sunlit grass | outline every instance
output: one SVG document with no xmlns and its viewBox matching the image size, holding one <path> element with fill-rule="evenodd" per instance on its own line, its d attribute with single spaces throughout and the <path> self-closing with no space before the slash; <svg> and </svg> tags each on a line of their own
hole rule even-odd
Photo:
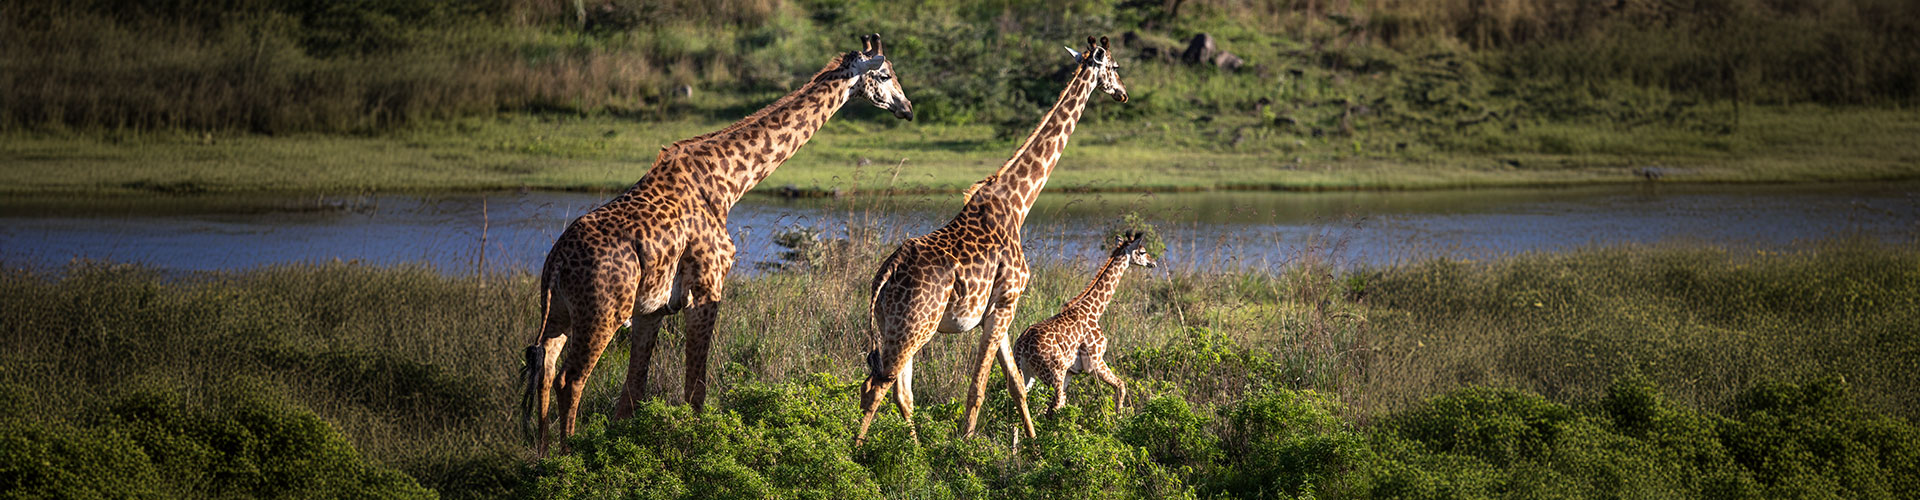
<svg viewBox="0 0 1920 500">
<path fill-rule="evenodd" d="M 1740 127 L 1729 133 L 1654 126 L 1625 128 L 1602 124 L 1539 124 L 1504 132 L 1481 131 L 1433 139 L 1394 131 L 1335 138 L 1257 130 L 1244 118 L 1195 123 L 1090 122 L 1080 126 L 1047 186 L 1067 190 L 1340 189 L 1418 189 L 1640 182 L 1639 172 L 1656 168 L 1665 182 L 1775 182 L 1901 179 L 1920 175 L 1920 115 L 1895 111 L 1787 107 L 1747 109 Z M 0 147 L 0 192 L 97 194 L 227 192 L 292 192 L 317 193 L 508 189 L 618 190 L 643 176 L 661 145 L 726 125 L 719 120 L 634 121 L 608 117 L 505 115 L 491 119 L 469 119 L 377 136 L 300 134 L 283 136 L 183 132 L 11 133 Z M 1016 144 L 983 125 L 931 125 L 892 121 L 858 109 L 831 122 L 788 163 L 759 185 L 759 190 L 956 192 L 1002 165 Z"/>
</svg>

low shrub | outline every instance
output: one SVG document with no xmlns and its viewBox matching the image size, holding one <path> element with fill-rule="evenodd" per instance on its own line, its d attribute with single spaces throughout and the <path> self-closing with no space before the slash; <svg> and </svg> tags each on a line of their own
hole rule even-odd
<svg viewBox="0 0 1920 500">
<path fill-rule="evenodd" d="M 313 413 L 260 395 L 242 394 L 208 407 L 195 407 L 174 391 L 157 390 L 132 393 L 78 422 L 54 419 L 38 420 L 11 411 L 0 419 L 0 481 L 13 496 L 75 498 L 118 496 L 215 497 L 434 498 L 434 494 L 401 472 L 363 460 L 344 437 Z"/>
</svg>

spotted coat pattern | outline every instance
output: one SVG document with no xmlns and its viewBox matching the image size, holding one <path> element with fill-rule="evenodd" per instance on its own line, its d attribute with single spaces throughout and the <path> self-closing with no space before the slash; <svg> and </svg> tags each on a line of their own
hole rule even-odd
<svg viewBox="0 0 1920 500">
<path fill-rule="evenodd" d="M 975 361 L 972 383 L 965 409 L 966 422 L 960 433 L 972 436 L 996 351 L 1010 388 L 1016 395 L 1025 391 L 1011 356 L 1007 333 L 1017 301 L 1027 286 L 1030 272 L 1021 247 L 1020 231 L 1023 221 L 1064 148 L 1092 93 L 1097 88 L 1123 102 L 1127 98 L 1103 40 L 1096 44 L 1091 37 L 1085 55 L 1075 54 L 1079 65 L 1054 106 L 1045 115 L 1037 128 L 998 171 L 974 185 L 963 208 L 949 223 L 931 233 L 906 240 L 883 263 L 872 282 L 873 300 L 870 306 L 873 334 L 867 357 L 869 374 L 862 390 L 863 417 L 856 442 L 863 440 L 886 392 L 897 384 L 894 400 L 904 419 L 912 423 L 912 363 L 915 354 L 937 333 L 964 333 L 984 324 Z M 1023 399 L 1019 402 L 1026 433 L 1033 436 L 1033 425 Z"/>
<path fill-rule="evenodd" d="M 630 416 L 636 401 L 645 397 L 647 375 L 660 324 L 666 315 L 686 311 L 685 398 L 697 411 L 703 407 L 707 382 L 707 363 L 724 277 L 735 262 L 735 247 L 726 229 L 728 213 L 738 199 L 793 155 L 855 93 L 907 120 L 913 114 L 875 35 L 862 36 L 863 50 L 838 55 L 806 84 L 763 109 L 723 129 L 663 147 L 652 167 L 638 182 L 612 200 L 571 222 L 549 251 L 541 275 L 542 326 L 527 350 L 526 395 L 522 408 L 537 424 L 538 453 L 545 454 L 548 446 L 549 392 L 557 399 L 562 436 L 573 434 L 585 381 L 622 322 L 631 321 L 632 346 L 628 372 L 615 409 L 615 419 Z"/>
<path fill-rule="evenodd" d="M 1115 409 L 1123 407 L 1126 393 L 1125 383 L 1110 371 L 1104 362 L 1107 340 L 1099 321 L 1130 264 L 1151 268 L 1156 264 L 1142 246 L 1139 235 L 1121 239 L 1087 289 L 1068 302 L 1061 312 L 1028 328 L 1013 344 L 1013 356 L 1021 372 L 1028 375 L 1026 389 L 1030 390 L 1035 379 L 1044 381 L 1054 388 L 1054 397 L 1048 409 L 1050 414 L 1065 404 L 1066 384 L 1069 374 L 1090 372 L 1115 389 Z"/>
</svg>

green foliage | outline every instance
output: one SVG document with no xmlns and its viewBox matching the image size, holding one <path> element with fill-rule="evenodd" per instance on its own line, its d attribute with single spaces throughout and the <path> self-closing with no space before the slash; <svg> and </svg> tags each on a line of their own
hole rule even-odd
<svg viewBox="0 0 1920 500">
<path fill-rule="evenodd" d="M 1920 98 L 1920 50 L 1907 43 L 1920 11 L 1900 0 L 1784 2 L 1753 0 L 1637 4 L 1610 9 L 1540 0 L 1496 3 L 1453 1 L 1323 5 L 1294 2 L 1169 3 L 1095 1 L 1048 5 L 976 1 L 938 2 L 732 0 L 722 1 L 485 1 L 477 2 L 260 0 L 210 3 L 36 0 L 10 3 L 0 14 L 7 29 L 0 56 L 0 125 L 30 128 L 238 129 L 257 132 L 376 131 L 503 110 L 656 116 L 740 116 L 741 101 L 792 88 L 861 33 L 881 32 L 924 122 L 946 125 L 989 125 L 1001 140 L 1022 137 L 1042 110 L 1055 101 L 1071 63 L 1061 49 L 1093 34 L 1112 36 L 1135 102 L 1090 105 L 1088 121 L 1160 122 L 1232 118 L 1232 127 L 1207 127 L 1212 145 L 1237 148 L 1247 135 L 1386 137 L 1370 129 L 1402 126 L 1443 148 L 1489 148 L 1508 140 L 1501 128 L 1530 126 L 1534 120 L 1589 120 L 1729 129 L 1740 126 L 1739 109 L 1720 110 L 1717 103 L 1894 104 Z M 1203 32 L 1248 63 L 1237 71 L 1178 61 L 1186 40 Z M 1581 147 L 1547 136 L 1515 145 L 1548 150 Z M 672 96 L 684 84 L 719 98 Z M 1379 148 L 1352 139 L 1350 155 Z M 852 119 L 886 120 L 871 111 Z"/>
<path fill-rule="evenodd" d="M 1112 361 L 1114 368 L 1128 377 L 1172 382 L 1190 397 L 1230 399 L 1257 389 L 1275 386 L 1291 379 L 1288 368 L 1269 351 L 1245 347 L 1223 333 L 1202 327 L 1188 327 L 1183 336 L 1169 339 L 1164 346 L 1142 348 L 1125 353 Z"/>
<path fill-rule="evenodd" d="M 1773 382 L 1742 393 L 1733 410 L 1732 419 L 1719 430 L 1728 452 L 1759 483 L 1761 496 L 1775 498 L 1819 496 L 1834 492 L 1846 497 L 1889 498 L 1912 495 L 1920 480 L 1920 432 L 1909 422 L 1862 410 L 1852 399 L 1848 385 L 1842 379 L 1826 378 L 1803 384 Z"/>
<path fill-rule="evenodd" d="M 1155 227 L 1137 212 L 1129 212 L 1113 225 L 1107 232 L 1102 245 L 1103 250 L 1112 250 L 1115 241 L 1133 234 L 1140 235 L 1142 247 L 1152 256 L 1156 258 L 1164 258 L 1166 250 L 1166 245 Z"/>
<path fill-rule="evenodd" d="M 1117 433 L 1121 440 L 1131 445 L 1145 449 L 1152 460 L 1175 470 L 1204 470 L 1222 457 L 1222 452 L 1219 445 L 1219 438 L 1209 431 L 1210 418 L 1194 412 L 1185 399 L 1175 396 L 1161 396 L 1150 399 Z"/>
<path fill-rule="evenodd" d="M 436 496 L 399 471 L 364 461 L 346 440 L 315 414 L 245 392 L 226 402 L 207 408 L 194 407 L 170 390 L 132 393 L 78 424 L 58 419 L 48 420 L 9 411 L 0 421 L 5 430 L 0 455 L 0 478 L 14 494 L 68 498 L 119 495 L 186 497 L 278 497 L 301 496 L 334 497 L 432 498 Z"/>
<path fill-rule="evenodd" d="M 510 432 L 515 358 L 537 315 L 531 276 L 500 275 L 454 278 L 433 270 L 330 264 L 209 273 L 171 273 L 138 266 L 78 262 L 58 273 L 0 270 L 0 449 L 0 485 L 50 495 L 220 496 L 216 481 L 247 497 L 309 487 L 341 496 L 424 494 L 413 481 L 449 497 L 556 496 L 1033 497 L 1722 498 L 1839 497 L 1900 498 L 1918 490 L 1920 433 L 1910 421 L 1918 251 L 1877 242 L 1842 241 L 1784 253 L 1691 248 L 1617 248 L 1507 257 L 1491 261 L 1432 260 L 1364 271 L 1367 300 L 1348 304 L 1341 279 L 1305 265 L 1280 274 L 1186 273 L 1116 297 L 1108 322 L 1131 326 L 1111 343 L 1112 361 L 1142 403 L 1115 411 L 1100 390 L 1039 421 L 1040 437 L 1016 439 L 1017 417 L 1003 380 L 991 380 L 976 437 L 957 437 L 972 341 L 944 336 L 931 341 L 916 362 L 918 440 L 892 410 L 882 411 L 864 447 L 852 447 L 858 365 L 836 355 L 864 348 L 864 265 L 748 276 L 730 285 L 712 404 L 705 415 L 659 401 L 645 402 L 630 421 L 607 422 L 622 374 L 624 347 L 611 348 L 588 389 L 572 453 L 524 467 L 530 453 Z M 1085 278 L 1056 266 L 1038 265 L 1026 300 L 1039 303 L 1076 290 Z M 664 334 L 652 391 L 670 393 L 679 372 L 679 336 Z M 1369 319 L 1339 337 L 1313 333 L 1361 312 Z M 1020 321 L 1047 312 L 1027 306 Z"/>
<path fill-rule="evenodd" d="M 454 279 L 426 269 L 379 269 L 346 264 L 268 268 L 232 273 L 166 273 L 140 266 L 77 262 L 58 274 L 0 273 L 0 307 L 4 307 L 0 383 L 23 388 L 16 400 L 24 413 L 88 428 L 117 429 L 140 425 L 159 425 L 163 435 L 183 434 L 195 439 L 267 425 L 264 431 L 317 433 L 314 424 L 327 428 L 326 436 L 304 435 L 284 449 L 261 445 L 221 453 L 319 454 L 302 460 L 336 460 L 330 439 L 352 444 L 368 461 L 400 469 L 430 488 L 459 488 L 462 496 L 498 496 L 518 482 L 515 456 L 523 449 L 506 424 L 512 364 L 470 362 L 474 359 L 503 359 L 525 331 L 519 320 L 501 317 L 500 310 L 529 315 L 533 308 L 512 304 L 531 297 L 504 281 L 484 288 L 474 279 Z M 196 395 L 252 391 L 271 394 L 310 415 L 296 419 L 263 402 L 216 406 L 151 398 L 122 401 L 112 397 L 131 385 L 169 394 Z M 154 418 L 90 419 L 93 413 L 115 414 L 130 407 Z M 268 420 L 241 421 L 203 432 L 193 422 L 258 417 Z M 274 473 L 268 465 L 247 466 Z"/>
<path fill-rule="evenodd" d="M 1215 473 L 1214 483 L 1225 492 L 1240 498 L 1296 498 L 1313 497 L 1317 491 L 1328 491 L 1355 462 L 1363 447 L 1362 435 L 1351 430 L 1350 425 L 1338 412 L 1341 406 L 1328 395 L 1310 391 L 1268 391 L 1250 397 L 1224 410 L 1222 417 L 1228 424 L 1221 437 L 1226 465 Z"/>
</svg>

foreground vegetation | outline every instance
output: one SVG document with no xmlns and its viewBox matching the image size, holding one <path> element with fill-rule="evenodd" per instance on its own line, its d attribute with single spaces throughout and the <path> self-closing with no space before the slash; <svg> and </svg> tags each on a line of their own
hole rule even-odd
<svg viewBox="0 0 1920 500">
<path fill-rule="evenodd" d="M 1223 273 L 1175 272 L 1128 278 L 1107 315 L 1115 369 L 1130 383 L 1129 407 L 1115 410 L 1103 385 L 1075 383 L 1068 408 L 1016 445 L 1007 393 L 992 393 L 978 440 L 953 439 L 967 340 L 943 335 L 916 364 L 921 443 L 911 443 L 897 414 L 883 414 L 870 447 L 849 448 L 864 331 L 864 273 L 883 246 L 833 245 L 789 269 L 739 277 L 731 284 L 713 376 L 720 410 L 697 416 L 678 403 L 679 324 L 669 322 L 649 387 L 660 397 L 627 421 L 607 423 L 626 350 L 611 348 L 582 405 L 586 429 L 572 441 L 576 454 L 530 463 L 511 416 L 519 348 L 537 320 L 529 275 L 449 276 L 431 270 L 332 264 L 184 274 L 124 265 L 78 262 L 57 273 L 11 269 L 0 275 L 0 423 L 11 437 L 0 456 L 0 481 L 12 491 L 73 495 L 96 491 L 185 496 L 320 491 L 458 497 L 610 495 L 630 489 L 653 496 L 950 497 L 1162 496 L 1451 498 L 1536 496 L 1907 497 L 1920 490 L 1920 432 L 1913 424 L 1920 401 L 1908 377 L 1920 364 L 1920 252 L 1907 245 L 1846 241 L 1757 254 L 1706 248 L 1612 248 L 1471 262 L 1438 258 L 1375 270 L 1331 268 L 1303 248 L 1300 260 L 1270 271 Z M 1044 318 L 1089 279 L 1090 262 L 1041 263 L 1016 325 Z"/>
<path fill-rule="evenodd" d="M 0 9 L 0 192 L 322 191 L 531 188 L 616 189 L 634 181 L 660 145 L 723 125 L 773 100 L 865 31 L 884 33 L 920 120 L 907 124 L 853 105 L 762 190 L 957 190 L 989 172 L 1055 97 L 1067 60 L 1058 47 L 1092 33 L 1113 35 L 1133 101 L 1093 104 L 1054 185 L 1076 189 L 1355 188 L 1385 189 L 1624 182 L 1650 172 L 1665 179 L 1715 182 L 1906 179 L 1920 175 L 1920 120 L 1911 110 L 1920 94 L 1919 10 L 1900 0 L 1695 0 L 1671 2 L 1436 1 L 1094 1 L 1023 5 L 976 1 L 901 3 L 862 0 L 590 1 L 543 0 L 352 2 L 273 0 L 183 3 L 30 0 Z M 1183 60 L 1185 43 L 1204 33 L 1243 64 Z"/>
</svg>

